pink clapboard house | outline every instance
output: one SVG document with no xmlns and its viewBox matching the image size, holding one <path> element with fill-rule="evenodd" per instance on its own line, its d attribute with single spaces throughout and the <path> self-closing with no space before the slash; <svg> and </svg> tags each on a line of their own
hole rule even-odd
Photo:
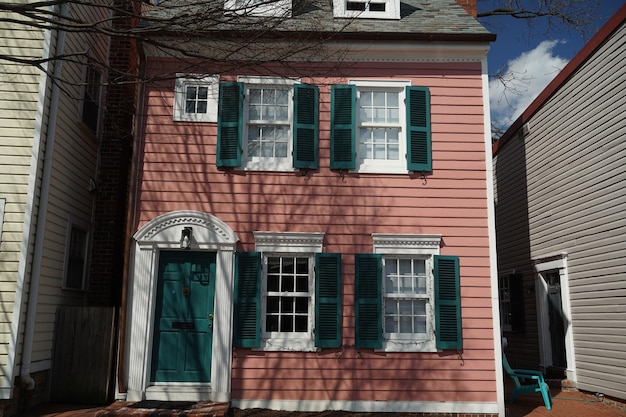
<svg viewBox="0 0 626 417">
<path fill-rule="evenodd" d="M 223 16 L 276 22 L 247 48 L 227 56 L 216 45 L 233 41 L 237 28 L 215 25 L 204 41 L 218 58 L 210 62 L 166 56 L 150 43 L 143 44 L 145 77 L 162 80 L 144 84 L 138 112 L 139 136 L 135 166 L 134 230 L 126 311 L 124 391 L 117 394 L 128 400 L 207 400 L 231 402 L 234 407 L 309 411 L 333 410 L 504 415 L 495 261 L 486 54 L 494 37 L 475 20 L 475 2 L 442 0 L 320 1 L 273 2 L 223 2 Z M 164 16 L 176 9 L 154 5 L 147 16 Z M 175 39 L 171 33 L 153 32 L 153 39 Z M 266 62 L 254 64 L 252 57 L 262 56 Z"/>
</svg>

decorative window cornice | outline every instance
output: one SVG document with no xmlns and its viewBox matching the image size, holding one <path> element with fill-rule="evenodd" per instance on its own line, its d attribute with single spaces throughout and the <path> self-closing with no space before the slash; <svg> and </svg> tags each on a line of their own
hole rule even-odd
<svg viewBox="0 0 626 417">
<path fill-rule="evenodd" d="M 374 253 L 385 254 L 425 254 L 434 255 L 439 254 L 441 242 L 441 235 L 397 234 L 382 234 L 374 233 L 372 236 L 374 249 Z"/>
<path fill-rule="evenodd" d="M 260 252 L 289 252 L 312 253 L 321 253 L 323 248 L 324 233 L 318 232 L 271 232 L 255 231 L 254 234 L 256 250 Z"/>
</svg>

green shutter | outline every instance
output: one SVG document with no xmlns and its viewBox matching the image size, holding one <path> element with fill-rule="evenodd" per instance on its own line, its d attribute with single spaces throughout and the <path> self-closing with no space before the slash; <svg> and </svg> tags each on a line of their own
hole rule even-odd
<svg viewBox="0 0 626 417">
<path fill-rule="evenodd" d="M 293 132 L 294 141 L 293 162 L 294 168 L 309 169 L 318 169 L 318 130 L 319 108 L 319 94 L 317 86 L 300 84 L 294 85 L 294 121 Z"/>
<path fill-rule="evenodd" d="M 342 314 L 341 291 L 342 286 L 341 279 L 341 255 L 333 253 L 317 253 L 315 259 L 316 282 L 315 329 L 315 346 L 322 348 L 337 348 L 341 346 L 341 330 Z"/>
<path fill-rule="evenodd" d="M 240 347 L 253 348 L 260 347 L 260 325 L 261 291 L 261 274 L 262 270 L 260 253 L 256 252 L 247 252 L 245 253 L 236 253 L 235 276 L 235 293 L 234 312 L 235 316 L 234 343 L 235 347 Z"/>
<path fill-rule="evenodd" d="M 216 165 L 219 167 L 238 167 L 241 163 L 243 116 L 243 104 L 244 100 L 243 87 L 243 83 L 231 82 L 220 83 L 219 90 L 217 146 L 216 157 Z"/>
<path fill-rule="evenodd" d="M 382 328 L 382 256 L 377 254 L 355 254 L 355 334 L 356 338 L 355 343 L 356 347 L 361 348 L 382 348 L 383 337 Z"/>
<path fill-rule="evenodd" d="M 330 169 L 356 169 L 356 87 L 353 85 L 333 85 L 331 88 L 331 154 Z"/>
<path fill-rule="evenodd" d="M 436 343 L 437 349 L 462 349 L 462 333 L 461 312 L 459 258 L 455 256 L 434 256 L 435 301 Z"/>
<path fill-rule="evenodd" d="M 406 86 L 407 135 L 407 169 L 410 171 L 432 171 L 431 131 L 430 110 L 430 96 L 428 88 Z"/>
</svg>

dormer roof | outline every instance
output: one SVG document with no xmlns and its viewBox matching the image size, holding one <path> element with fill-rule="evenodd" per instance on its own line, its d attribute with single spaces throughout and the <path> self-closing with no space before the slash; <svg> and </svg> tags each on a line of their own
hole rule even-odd
<svg viewBox="0 0 626 417">
<path fill-rule="evenodd" d="M 457 41 L 489 42 L 495 40 L 495 35 L 486 30 L 474 17 L 470 15 L 454 0 L 407 0 L 399 1 L 399 19 L 336 17 L 333 0 L 292 0 L 291 16 L 271 22 L 271 33 L 275 36 L 284 36 L 289 37 L 295 34 L 302 36 L 317 33 L 332 33 L 335 40 L 367 39 L 386 40 Z M 157 19 L 145 21 L 142 25 L 161 30 L 165 33 L 183 31 L 188 35 L 190 30 L 196 33 L 219 31 L 235 32 L 241 29 L 242 17 L 235 19 L 225 18 L 219 21 L 213 14 L 215 21 L 207 24 L 206 19 L 198 19 L 198 15 L 210 10 L 224 10 L 224 0 L 164 0 L 157 6 L 153 6 L 147 15 Z M 158 19 L 167 19 L 174 16 L 182 16 L 181 27 L 173 27 L 168 22 L 158 23 Z"/>
</svg>

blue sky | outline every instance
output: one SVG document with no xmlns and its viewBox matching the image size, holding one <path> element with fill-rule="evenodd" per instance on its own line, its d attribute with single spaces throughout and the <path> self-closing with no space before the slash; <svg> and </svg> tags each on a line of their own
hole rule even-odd
<svg viewBox="0 0 626 417">
<path fill-rule="evenodd" d="M 514 87 L 514 91 L 506 91 L 502 83 L 495 80 L 490 81 L 490 95 L 492 119 L 497 126 L 509 126 L 521 113 L 570 60 L 579 52 L 586 42 L 576 31 L 553 26 L 546 34 L 547 22 L 541 19 L 533 19 L 531 28 L 526 21 L 517 20 L 510 17 L 492 17 L 482 23 L 487 25 L 489 30 L 497 34 L 498 38 L 492 45 L 488 57 L 490 75 L 502 71 L 510 81 L 506 84 L 509 88 Z M 598 5 L 598 11 L 591 36 L 626 2 L 622 0 L 588 0 Z M 479 11 L 490 2 L 478 0 Z"/>
</svg>

